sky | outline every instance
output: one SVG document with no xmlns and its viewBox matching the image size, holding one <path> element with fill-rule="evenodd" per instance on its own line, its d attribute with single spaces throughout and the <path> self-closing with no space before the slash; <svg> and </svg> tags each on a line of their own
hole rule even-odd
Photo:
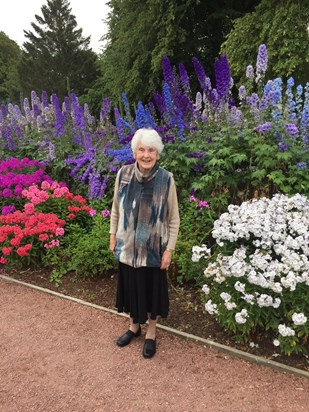
<svg viewBox="0 0 309 412">
<path fill-rule="evenodd" d="M 30 31 L 34 31 L 31 26 L 32 21 L 36 23 L 35 14 L 42 16 L 41 9 L 42 5 L 47 5 L 47 0 L 9 0 L 2 4 L 0 15 L 0 31 L 2 31 L 12 40 L 16 41 L 20 47 L 26 41 L 23 30 Z M 103 21 L 108 16 L 109 8 L 104 0 L 69 0 L 69 5 L 72 10 L 71 13 L 75 16 L 77 23 L 77 28 L 81 28 L 83 37 L 91 36 L 90 45 L 94 52 L 100 53 L 103 43 L 100 39 L 106 32 L 106 26 Z"/>
</svg>

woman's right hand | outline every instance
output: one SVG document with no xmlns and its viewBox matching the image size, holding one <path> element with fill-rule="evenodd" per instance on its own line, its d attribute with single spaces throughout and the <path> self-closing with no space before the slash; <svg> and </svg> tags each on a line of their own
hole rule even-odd
<svg viewBox="0 0 309 412">
<path fill-rule="evenodd" d="M 109 248 L 112 253 L 116 252 L 115 251 L 116 243 L 116 235 L 114 234 L 110 234 L 110 244 Z"/>
</svg>

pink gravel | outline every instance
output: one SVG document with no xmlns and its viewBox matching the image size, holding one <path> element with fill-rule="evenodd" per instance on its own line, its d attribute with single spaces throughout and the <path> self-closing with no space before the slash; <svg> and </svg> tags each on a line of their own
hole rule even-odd
<svg viewBox="0 0 309 412">
<path fill-rule="evenodd" d="M 142 358 L 143 337 L 137 338 L 126 348 L 118 348 L 115 343 L 117 337 L 127 329 L 127 318 L 46 294 L 28 287 L 0 280 L 0 412 L 7 412 L 78 412 L 157 411 L 198 412 L 202 411 L 215 412 L 273 412 L 278 411 L 297 412 L 309 410 L 309 379 L 296 376 L 236 358 L 162 330 L 158 330 L 157 354 L 151 359 Z"/>
</svg>

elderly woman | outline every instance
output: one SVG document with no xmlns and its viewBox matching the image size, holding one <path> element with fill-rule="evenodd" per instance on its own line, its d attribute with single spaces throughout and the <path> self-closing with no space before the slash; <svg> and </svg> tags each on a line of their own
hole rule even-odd
<svg viewBox="0 0 309 412">
<path fill-rule="evenodd" d="M 156 325 L 159 317 L 166 318 L 169 310 L 169 301 L 166 269 L 170 266 L 172 252 L 175 247 L 180 223 L 177 196 L 175 184 L 172 174 L 159 166 L 157 162 L 164 147 L 160 136 L 154 129 L 138 129 L 132 138 L 131 145 L 135 160 L 134 164 L 123 166 L 119 171 L 116 178 L 111 216 L 110 233 L 110 248 L 119 262 L 119 267 L 116 302 L 117 312 L 125 312 L 130 314 L 130 322 L 129 329 L 117 341 L 117 345 L 121 347 L 128 345 L 132 339 L 141 335 L 141 324 L 148 323 L 143 350 L 143 356 L 150 359 L 156 352 Z"/>
</svg>

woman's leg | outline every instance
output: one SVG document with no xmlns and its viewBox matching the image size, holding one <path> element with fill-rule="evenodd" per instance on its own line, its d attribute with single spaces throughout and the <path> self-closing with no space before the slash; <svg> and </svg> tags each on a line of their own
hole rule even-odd
<svg viewBox="0 0 309 412">
<path fill-rule="evenodd" d="M 138 323 L 133 323 L 133 318 L 130 317 L 130 325 L 129 330 L 130 330 L 135 333 L 139 330 L 140 326 L 140 324 Z"/>
<path fill-rule="evenodd" d="M 159 317 L 158 317 L 154 320 L 150 318 L 150 312 L 148 315 L 148 325 L 146 334 L 145 338 L 148 339 L 153 339 L 153 341 L 156 337 L 156 328 L 157 322 Z"/>
</svg>

